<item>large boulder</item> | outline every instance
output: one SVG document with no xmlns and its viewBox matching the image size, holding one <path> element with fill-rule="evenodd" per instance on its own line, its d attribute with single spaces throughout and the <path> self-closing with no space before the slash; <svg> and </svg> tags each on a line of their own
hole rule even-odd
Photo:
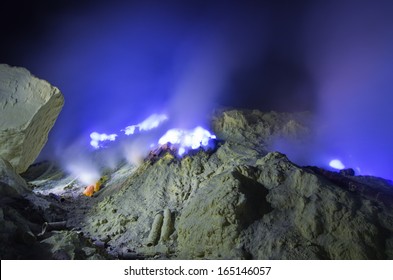
<svg viewBox="0 0 393 280">
<path fill-rule="evenodd" d="M 40 230 L 40 225 L 44 220 L 39 220 L 39 216 L 25 197 L 32 194 L 29 190 L 24 180 L 17 174 L 12 166 L 5 160 L 0 157 L 0 249 L 0 259 L 34 258 L 31 251 L 36 242 L 36 238 L 34 234 Z"/>
<path fill-rule="evenodd" d="M 29 190 L 26 183 L 22 177 L 16 173 L 14 169 L 9 162 L 0 157 L 0 197 L 11 196 L 17 196 L 26 194 Z"/>
<path fill-rule="evenodd" d="M 61 110 L 64 103 L 64 99 L 59 89 L 51 85 L 46 81 L 39 79 L 23 68 L 9 66 L 4 64 L 0 64 L 0 156 L 10 162 L 15 168 L 18 173 L 25 171 L 28 167 L 36 159 L 47 140 L 49 131 L 53 126 Z"/>
</svg>

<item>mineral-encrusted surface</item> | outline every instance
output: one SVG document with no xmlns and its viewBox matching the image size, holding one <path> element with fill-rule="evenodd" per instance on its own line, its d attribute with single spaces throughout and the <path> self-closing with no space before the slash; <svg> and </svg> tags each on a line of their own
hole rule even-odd
<svg viewBox="0 0 393 280">
<path fill-rule="evenodd" d="M 63 197 L 62 203 L 46 197 L 28 195 L 20 207 L 16 204 L 14 198 L 3 201 L 0 215 L 2 235 L 12 255 L 3 255 L 3 258 L 20 257 L 26 248 L 30 248 L 27 252 L 46 252 L 46 258 L 64 259 L 89 258 L 97 259 L 108 258 L 101 250 L 105 249 L 111 258 L 132 259 L 393 259 L 393 183 L 387 180 L 368 176 L 356 176 L 351 172 L 330 172 L 317 167 L 306 167 L 295 164 L 280 152 L 269 150 L 276 139 L 281 137 L 295 141 L 304 141 L 309 132 L 308 126 L 309 114 L 284 114 L 272 112 L 230 110 L 220 112 L 214 116 L 212 126 L 219 139 L 215 150 L 195 151 L 181 158 L 172 149 L 167 149 L 154 159 L 146 159 L 139 167 L 124 162 L 115 168 L 101 171 L 109 179 L 92 198 L 81 195 L 85 186 L 79 185 L 75 179 L 49 164 L 32 167 L 28 173 L 29 183 L 35 185 L 35 191 L 47 194 L 52 190 Z M 37 235 L 39 222 L 62 220 L 67 220 L 67 229 L 49 233 L 42 241 Z M 33 222 L 24 210 L 29 205 L 40 205 L 40 210 L 28 211 L 38 215 Z M 16 251 L 12 251 L 13 234 L 18 232 L 17 241 L 24 245 Z M 63 209 L 66 214 L 62 216 L 54 209 Z M 6 183 L 14 184 L 18 179 Z"/>
<path fill-rule="evenodd" d="M 64 99 L 58 88 L 51 85 L 47 82 L 37 78 L 24 68 L 16 67 L 12 67 L 5 64 L 0 64 L 0 156 L 10 162 L 16 169 L 18 173 L 25 171 L 34 161 L 47 141 L 48 133 L 53 126 L 61 110 L 64 103 Z"/>
<path fill-rule="evenodd" d="M 225 142 L 221 143 L 215 152 L 201 152 L 180 158 L 168 152 L 157 161 L 147 161 L 135 170 L 129 169 L 126 165 L 114 173 L 103 191 L 93 198 L 95 202 L 79 225 L 89 235 L 105 241 L 119 252 L 134 252 L 149 258 L 155 257 L 189 259 L 393 259 L 393 235 L 392 182 L 371 177 L 337 175 L 344 183 L 348 181 L 368 187 L 374 193 L 381 194 L 371 196 L 361 188 L 351 189 L 315 172 L 312 168 L 302 167 L 291 162 L 284 154 L 264 150 L 274 135 L 297 138 L 308 130 L 302 121 L 303 115 L 296 115 L 233 110 L 221 113 L 214 120 L 215 131 Z M 146 242 L 152 229 L 154 219 L 169 209 L 173 223 L 169 238 L 153 244 Z M 162 225 L 161 233 L 169 231 Z M 256 147 L 262 142 L 262 149 Z M 388 199 L 380 200 L 381 195 Z"/>
</svg>

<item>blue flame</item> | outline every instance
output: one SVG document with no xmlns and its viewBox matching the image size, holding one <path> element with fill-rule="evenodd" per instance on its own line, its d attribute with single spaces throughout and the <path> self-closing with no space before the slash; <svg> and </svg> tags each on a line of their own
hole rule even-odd
<svg viewBox="0 0 393 280">
<path fill-rule="evenodd" d="M 104 133 L 102 134 L 96 132 L 92 132 L 90 135 L 91 141 L 90 140 L 90 145 L 97 149 L 101 147 L 102 147 L 103 143 L 101 142 L 114 141 L 115 141 L 118 135 L 116 134 L 111 134 L 109 135 Z"/>
<path fill-rule="evenodd" d="M 304 1 L 300 3 L 289 1 L 283 5 L 277 1 L 254 1 L 252 5 L 242 1 L 197 1 L 191 5 L 189 1 L 169 1 L 153 5 L 147 1 L 114 1 L 107 4 L 97 0 L 75 10 L 67 9 L 45 15 L 32 13 L 41 23 L 32 33 L 9 32 L 18 45 L 2 44 L 10 49 L 14 49 L 16 60 L 1 59 L 11 64 L 27 67 L 33 73 L 59 87 L 65 96 L 66 104 L 51 133 L 43 156 L 51 157 L 56 150 L 61 157 L 67 146 L 81 138 L 87 139 L 91 131 L 118 131 L 127 126 L 130 134 L 143 130 L 143 125 L 129 125 L 155 112 L 165 112 L 172 117 L 167 126 L 188 130 L 199 125 L 206 126 L 209 113 L 218 105 L 267 110 L 311 110 L 318 116 L 315 127 L 318 131 L 314 141 L 297 154 L 309 164 L 327 165 L 332 156 L 337 156 L 349 167 L 358 166 L 363 173 L 393 178 L 393 151 L 391 144 L 393 133 L 391 105 L 393 101 L 393 2 L 389 1 Z M 295 153 L 294 147 L 288 147 L 287 153 Z M 15 16 L 16 23 L 22 19 Z"/>
<path fill-rule="evenodd" d="M 136 125 L 127 126 L 126 128 L 122 130 L 127 135 L 131 135 L 135 133 L 138 128 L 139 133 L 140 132 L 144 131 L 148 131 L 158 127 L 159 126 L 169 118 L 164 114 L 153 114 L 150 116 L 142 122 Z"/>
<path fill-rule="evenodd" d="M 345 168 L 345 165 L 338 159 L 334 159 L 329 162 L 329 166 L 335 169 L 341 170 Z"/>
<path fill-rule="evenodd" d="M 205 148 L 209 145 L 209 141 L 217 137 L 213 134 L 212 134 L 207 130 L 199 126 L 191 130 L 175 129 L 171 129 L 166 132 L 158 141 L 158 145 L 163 145 L 167 143 L 171 143 L 173 145 L 178 149 L 178 153 L 181 157 L 183 155 L 188 151 L 197 149 L 201 147 Z"/>
</svg>

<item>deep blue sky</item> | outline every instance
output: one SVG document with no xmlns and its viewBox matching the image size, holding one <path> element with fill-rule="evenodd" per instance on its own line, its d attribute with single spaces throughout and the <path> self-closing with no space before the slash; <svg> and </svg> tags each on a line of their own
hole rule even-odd
<svg viewBox="0 0 393 280">
<path fill-rule="evenodd" d="M 205 116 L 215 107 L 222 106 L 287 111 L 312 110 L 315 114 L 319 133 L 309 151 L 303 153 L 307 163 L 322 163 L 335 156 L 345 159 L 351 165 L 357 165 L 368 172 L 393 178 L 392 170 L 393 152 L 390 142 L 393 136 L 391 104 L 393 100 L 393 58 L 393 1 L 47 1 L 27 1 L 15 0 L 6 5 L 2 2 L 0 62 L 28 68 L 33 74 L 58 86 L 65 96 L 66 104 L 51 134 L 45 153 L 51 154 L 93 131 L 116 132 L 124 126 L 140 122 L 152 113 L 169 113 L 174 126 L 189 127 L 206 122 Z"/>
</svg>

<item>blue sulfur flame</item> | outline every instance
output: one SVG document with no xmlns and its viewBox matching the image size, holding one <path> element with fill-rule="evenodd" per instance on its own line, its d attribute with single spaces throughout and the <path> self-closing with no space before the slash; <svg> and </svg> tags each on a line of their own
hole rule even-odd
<svg viewBox="0 0 393 280">
<path fill-rule="evenodd" d="M 178 128 L 187 131 L 199 126 L 207 127 L 207 118 L 213 109 L 222 106 L 265 110 L 293 111 L 310 110 L 316 117 L 314 128 L 316 134 L 312 141 L 297 151 L 295 146 L 289 145 L 283 150 L 293 161 L 309 165 L 328 166 L 331 159 L 336 156 L 348 167 L 359 167 L 364 173 L 393 179 L 392 119 L 393 89 L 393 1 L 349 1 L 340 1 L 262 1 L 175 1 L 157 1 L 156 5 L 148 1 L 90 1 L 84 5 L 73 5 L 55 12 L 46 9 L 47 14 L 42 14 L 40 4 L 31 13 L 36 25 L 25 26 L 2 35 L 5 43 L 0 46 L 14 53 L 14 59 L 0 59 L 7 63 L 28 68 L 33 74 L 50 82 L 63 92 L 66 103 L 49 137 L 41 158 L 56 156 L 66 162 L 76 157 L 67 153 L 69 147 L 86 141 L 92 131 L 109 132 L 106 136 L 92 135 L 92 146 L 100 146 L 113 141 L 105 138 L 114 133 L 124 136 L 123 130 L 134 137 L 143 137 L 124 150 L 129 151 L 129 158 L 139 160 L 152 143 L 156 144 L 169 128 Z M 140 120 L 156 112 L 165 112 L 172 119 L 158 124 L 150 138 L 144 133 L 158 122 L 144 125 Z M 18 6 L 16 15 L 9 16 L 5 22 L 11 27 L 23 20 Z M 80 154 L 86 146 L 80 145 L 74 152 Z M 185 153 L 188 147 L 182 146 L 178 152 Z M 8 24 L 7 20 L 14 20 L 14 24 Z"/>
<path fill-rule="evenodd" d="M 209 145 L 209 141 L 216 138 L 216 136 L 207 130 L 200 126 L 197 126 L 196 128 L 188 130 L 182 129 L 170 129 L 161 136 L 157 142 L 157 144 L 161 146 L 170 143 L 178 149 L 179 156 L 183 155 L 190 150 L 194 150 L 202 147 L 207 148 Z M 136 128 L 140 132 L 147 132 L 156 129 L 169 118 L 165 114 L 153 114 L 139 124 L 129 126 L 122 130 L 126 136 L 133 136 L 136 132 Z M 90 135 L 91 140 L 90 145 L 96 149 L 104 147 L 104 143 L 111 141 L 115 141 L 118 136 L 117 134 L 109 134 L 93 132 Z M 149 147 L 154 148 L 156 144 L 150 144 Z M 146 148 L 148 146 L 146 142 Z"/>
<path fill-rule="evenodd" d="M 335 169 L 340 170 L 345 169 L 345 165 L 338 159 L 334 159 L 329 162 L 329 166 Z"/>
<path fill-rule="evenodd" d="M 183 155 L 188 151 L 197 149 L 201 147 L 208 147 L 210 139 L 216 139 L 216 136 L 212 134 L 207 130 L 199 126 L 191 130 L 175 129 L 171 129 L 166 132 L 158 141 L 158 145 L 163 145 L 167 143 L 171 143 L 173 145 L 178 148 L 178 152 L 179 156 Z"/>
<path fill-rule="evenodd" d="M 103 146 L 101 142 L 114 141 L 115 141 L 118 135 L 116 134 L 110 134 L 110 135 L 103 133 L 101 134 L 96 132 L 92 132 L 90 135 L 91 140 L 90 143 L 91 146 L 97 149 Z"/>
</svg>

